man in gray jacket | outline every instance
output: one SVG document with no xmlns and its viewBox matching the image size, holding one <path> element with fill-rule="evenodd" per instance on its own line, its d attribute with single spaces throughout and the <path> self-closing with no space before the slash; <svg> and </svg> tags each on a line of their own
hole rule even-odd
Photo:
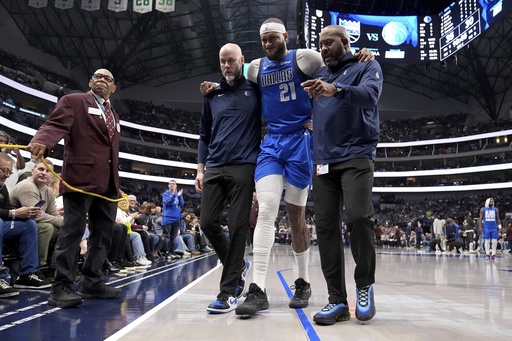
<svg viewBox="0 0 512 341">
<path fill-rule="evenodd" d="M 35 165 L 31 172 L 31 176 L 20 182 L 15 185 L 11 192 L 11 203 L 14 208 L 39 206 L 41 209 L 40 213 L 33 218 L 37 222 L 38 238 L 38 255 L 40 267 L 50 263 L 51 255 L 49 255 L 49 247 L 51 240 L 54 243 L 57 237 L 59 228 L 62 226 L 63 218 L 59 213 L 55 201 L 55 197 L 50 187 L 46 186 L 53 176 L 50 170 L 40 161 L 35 163 Z M 51 162 L 47 161 L 48 165 L 53 168 Z"/>
</svg>

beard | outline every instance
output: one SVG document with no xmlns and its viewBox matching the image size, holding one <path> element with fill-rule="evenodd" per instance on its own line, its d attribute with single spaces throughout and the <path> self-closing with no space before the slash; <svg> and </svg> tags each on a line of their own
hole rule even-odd
<svg viewBox="0 0 512 341">
<path fill-rule="evenodd" d="M 241 74 L 242 74 L 242 70 L 241 65 L 234 70 L 232 71 L 234 72 L 227 73 L 223 71 L 222 73 L 224 77 L 228 83 L 234 82 L 236 79 L 240 78 Z"/>
<path fill-rule="evenodd" d="M 339 46 L 336 50 L 325 55 L 322 54 L 322 59 L 323 57 L 326 66 L 331 70 L 336 68 L 340 61 L 344 58 L 345 54 L 342 46 Z M 325 62 L 325 57 L 329 57 L 331 58 L 329 62 Z"/>
<path fill-rule="evenodd" d="M 268 53 L 264 48 L 264 51 L 265 55 L 271 60 L 278 60 L 284 57 L 286 51 L 286 47 L 285 43 L 283 43 L 276 48 L 275 52 L 271 53 L 273 54 Z"/>
</svg>

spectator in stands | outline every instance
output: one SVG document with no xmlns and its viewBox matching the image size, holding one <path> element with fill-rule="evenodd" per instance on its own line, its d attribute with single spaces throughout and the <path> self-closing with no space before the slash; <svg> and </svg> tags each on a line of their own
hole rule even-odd
<svg viewBox="0 0 512 341">
<path fill-rule="evenodd" d="M 446 233 L 447 247 L 447 251 L 452 251 L 460 254 L 463 246 L 462 238 L 461 240 L 460 236 L 460 227 L 454 219 L 448 217 L 446 224 Z"/>
<path fill-rule="evenodd" d="M 192 223 L 192 217 L 191 213 L 185 212 L 182 214 L 182 218 L 180 226 L 180 234 L 187 247 L 189 251 L 192 255 L 199 255 L 201 251 L 197 251 L 195 238 L 198 233 L 195 229 L 194 225 Z"/>
<path fill-rule="evenodd" d="M 144 247 L 145 253 L 145 257 L 150 261 L 153 259 L 152 248 L 151 244 L 157 242 L 158 238 L 156 236 L 156 242 L 148 232 L 149 228 L 147 225 L 144 225 L 147 219 L 139 220 L 142 216 L 141 208 L 143 211 L 145 207 L 140 205 L 139 204 L 135 195 L 131 194 L 128 197 L 128 201 L 129 205 L 128 212 L 133 218 L 134 220 L 131 224 L 131 231 L 140 235 Z"/>
<path fill-rule="evenodd" d="M 111 198 L 118 198 L 122 193 L 119 188 L 118 159 L 120 135 L 119 114 L 111 107 L 110 96 L 117 90 L 112 72 L 106 69 L 97 69 L 91 77 L 88 84 L 91 91 L 84 93 L 73 93 L 61 97 L 47 121 L 41 126 L 26 148 L 37 158 L 43 157 L 58 144 L 61 139 L 65 138 L 62 178 L 69 184 L 82 190 Z M 116 203 L 105 199 L 72 190 L 62 185 L 61 190 L 63 194 L 65 214 L 55 250 L 56 256 L 56 272 L 48 304 L 63 308 L 80 306 L 83 298 L 113 299 L 119 296 L 121 289 L 105 285 L 101 268 L 107 256 L 111 240 L 116 212 Z M 71 285 L 75 282 L 77 271 L 77 258 L 79 243 L 84 233 L 88 213 L 88 221 L 90 233 L 89 242 L 89 250 L 82 269 L 79 293 L 75 293 Z"/>
<path fill-rule="evenodd" d="M 421 249 L 424 232 L 423 230 L 421 221 L 418 219 L 416 222 L 415 232 L 416 240 L 416 249 L 420 250 Z"/>
<path fill-rule="evenodd" d="M 9 191 L 15 186 L 18 181 L 19 176 L 18 171 L 24 169 L 25 165 L 25 161 L 20 152 L 19 149 L 13 149 L 8 147 L 4 147 L 0 150 L 8 155 L 13 160 L 12 173 L 10 177 L 6 180 L 5 185 Z M 9 144 L 14 144 L 14 142 L 11 138 L 9 134 L 4 131 L 0 131 L 0 144 L 6 145 Z"/>
<path fill-rule="evenodd" d="M 171 253 L 172 247 L 170 246 L 170 242 L 169 235 L 165 233 L 162 225 L 161 208 L 160 206 L 156 206 L 152 211 L 152 213 L 150 216 L 153 222 L 153 228 L 152 232 L 160 238 L 161 242 L 161 246 L 159 250 L 157 250 L 157 254 L 161 257 L 165 259 L 166 258 L 171 257 Z"/>
<path fill-rule="evenodd" d="M 131 226 L 134 222 L 135 218 L 141 214 L 139 212 L 129 213 L 129 206 L 125 205 L 126 201 L 122 201 L 118 204 L 115 222 L 121 224 L 125 224 L 128 228 L 128 232 L 131 245 L 131 248 L 126 247 L 126 258 L 128 262 L 132 261 L 131 255 L 129 255 L 129 251 L 133 250 L 133 261 L 139 265 L 148 266 L 153 263 L 146 258 L 146 253 L 142 242 L 141 235 L 132 231 Z M 122 261 L 120 264 L 124 266 Z"/>
<path fill-rule="evenodd" d="M 376 247 L 381 248 L 382 248 L 382 233 L 383 233 L 382 229 L 382 225 L 379 223 L 380 224 L 376 224 L 374 230 L 376 245 Z"/>
<path fill-rule="evenodd" d="M 11 205 L 8 190 L 4 183 L 12 173 L 13 166 L 13 162 L 9 155 L 0 151 L 0 298 L 15 296 L 19 293 L 15 288 L 21 288 L 42 289 L 50 287 L 50 283 L 39 277 L 38 272 L 37 235 L 37 226 L 34 220 L 30 219 L 34 217 L 40 212 L 40 208 L 32 206 L 28 207 L 21 207 L 16 209 Z M 20 256 L 20 270 L 18 279 L 14 283 L 14 288 L 9 285 L 5 280 L 7 276 L 5 269 L 2 269 L 2 264 L 3 245 L 10 244 L 17 245 L 17 252 Z"/>
<path fill-rule="evenodd" d="M 408 249 L 411 245 L 411 240 L 412 228 L 412 223 L 413 222 L 409 221 L 406 226 L 405 230 L 406 246 Z"/>
<path fill-rule="evenodd" d="M 202 253 L 207 253 L 212 252 L 212 250 L 209 246 L 209 242 L 205 235 L 202 231 L 200 224 L 199 218 L 196 217 L 198 216 L 193 215 L 192 220 L 192 224 L 194 227 L 194 231 L 196 231 L 196 245 L 199 246 L 199 251 Z"/>
<path fill-rule="evenodd" d="M 470 211 L 466 211 L 465 215 L 464 226 L 465 224 L 466 245 L 466 249 L 470 252 L 474 252 L 474 238 L 473 238 L 476 233 L 476 223 L 472 216 L 472 212 Z"/>
<path fill-rule="evenodd" d="M 168 189 L 162 195 L 163 204 L 162 213 L 162 224 L 165 232 L 169 235 L 170 245 L 173 246 L 174 244 L 174 240 L 179 233 L 181 216 L 181 208 L 184 204 L 183 193 L 183 188 L 178 191 L 177 182 L 174 180 L 170 180 L 168 184 Z"/>
<path fill-rule="evenodd" d="M 37 206 L 41 208 L 41 212 L 33 219 L 37 222 L 38 241 L 39 266 L 51 265 L 51 255 L 49 252 L 50 240 L 53 240 L 53 245 L 57 238 L 58 232 L 63 222 L 63 218 L 59 213 L 55 201 L 55 197 L 51 188 L 46 186 L 53 177 L 50 169 L 53 169 L 53 164 L 48 160 L 49 170 L 42 162 L 37 162 L 31 172 L 31 176 L 15 185 L 11 192 L 11 203 L 15 208 L 24 207 L 30 207 L 42 202 L 42 205 Z"/>
<path fill-rule="evenodd" d="M 140 212 L 139 210 L 139 206 L 136 195 L 130 194 L 127 199 L 129 204 L 129 208 L 128 212 L 131 213 L 135 213 Z"/>
<path fill-rule="evenodd" d="M 442 235 L 443 236 L 446 236 L 445 227 L 446 229 L 446 223 L 445 219 L 442 218 L 442 214 L 438 213 L 435 218 L 433 224 L 432 229 L 433 227 L 433 235 L 434 233 L 436 239 L 440 239 Z"/>
<path fill-rule="evenodd" d="M 482 232 L 482 237 L 484 242 L 485 256 L 485 261 L 493 260 L 497 262 L 499 258 L 496 258 L 497 245 L 499 236 L 499 231 L 502 227 L 498 209 L 495 205 L 493 198 L 488 198 L 485 203 L 485 206 L 480 209 L 479 225 Z"/>
<path fill-rule="evenodd" d="M 142 230 L 146 232 L 148 243 L 149 248 L 147 251 L 147 256 L 146 256 L 149 260 L 153 260 L 156 255 L 157 247 L 159 247 L 160 238 L 156 234 L 152 232 L 153 228 L 153 222 L 150 218 L 151 213 L 151 209 L 156 206 L 152 203 L 143 203 L 139 208 L 140 215 L 135 219 L 135 222 L 132 226 L 132 230 L 136 231 L 140 234 Z"/>
</svg>

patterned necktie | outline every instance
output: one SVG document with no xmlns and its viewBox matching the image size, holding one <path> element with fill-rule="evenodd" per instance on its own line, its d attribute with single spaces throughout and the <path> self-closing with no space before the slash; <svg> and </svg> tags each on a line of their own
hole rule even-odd
<svg viewBox="0 0 512 341">
<path fill-rule="evenodd" d="M 115 123 L 114 120 L 114 116 L 111 110 L 111 107 L 109 102 L 105 101 L 104 104 L 105 110 L 106 122 L 110 139 L 112 139 L 112 138 L 114 134 L 114 127 Z"/>
</svg>

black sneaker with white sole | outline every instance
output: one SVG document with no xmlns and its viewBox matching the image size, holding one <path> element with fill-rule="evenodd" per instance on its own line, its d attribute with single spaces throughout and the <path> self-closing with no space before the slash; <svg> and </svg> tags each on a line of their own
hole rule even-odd
<svg viewBox="0 0 512 341">
<path fill-rule="evenodd" d="M 45 289 L 51 287 L 51 282 L 41 278 L 37 273 L 26 276 L 21 276 L 15 281 L 13 286 L 14 288 L 33 289 Z"/>
<path fill-rule="evenodd" d="M 11 287 L 7 281 L 3 279 L 0 279 L 0 298 L 6 298 L 15 296 L 19 295 L 19 291 Z"/>
</svg>

